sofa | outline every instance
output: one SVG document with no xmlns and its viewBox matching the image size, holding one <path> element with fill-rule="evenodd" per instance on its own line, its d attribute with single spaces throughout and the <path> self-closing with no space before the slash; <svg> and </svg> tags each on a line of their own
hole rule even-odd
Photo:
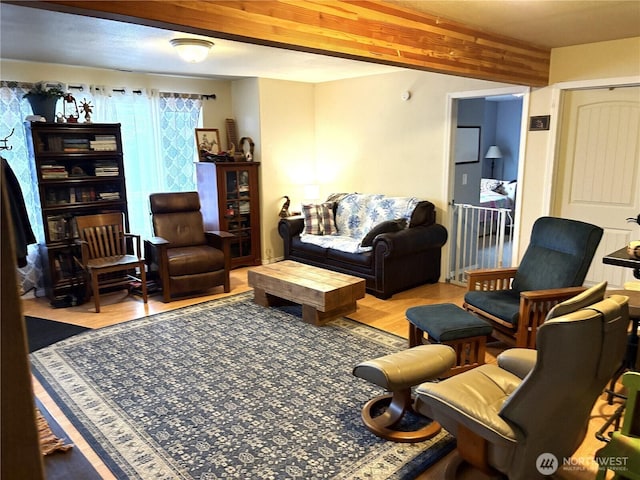
<svg viewBox="0 0 640 480">
<path fill-rule="evenodd" d="M 284 242 L 284 258 L 291 260 L 359 277 L 365 279 L 367 292 L 385 300 L 398 292 L 427 283 L 435 283 L 440 279 L 441 249 L 446 242 L 448 235 L 447 230 L 436 222 L 435 207 L 431 202 L 413 197 L 389 197 L 379 194 L 348 193 L 350 194 L 331 194 L 324 203 L 303 205 L 303 215 L 283 218 L 279 221 L 278 230 Z"/>
</svg>

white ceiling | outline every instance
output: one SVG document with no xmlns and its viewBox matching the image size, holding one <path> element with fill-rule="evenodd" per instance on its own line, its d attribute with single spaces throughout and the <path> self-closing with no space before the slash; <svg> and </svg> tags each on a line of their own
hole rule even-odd
<svg viewBox="0 0 640 480">
<path fill-rule="evenodd" d="M 7 59 L 51 63 L 137 72 L 214 78 L 259 77 L 308 82 L 321 82 L 396 71 L 400 68 L 211 38 L 215 44 L 206 61 L 199 64 L 188 64 L 179 59 L 169 44 L 169 39 L 188 36 L 180 32 L 42 10 L 0 2 L 0 58 Z M 596 0 L 592 1 L 564 0 L 506 1 L 498 0 L 398 1 L 392 3 L 433 14 L 488 31 L 546 47 L 558 47 L 640 36 L 640 0 Z"/>
</svg>

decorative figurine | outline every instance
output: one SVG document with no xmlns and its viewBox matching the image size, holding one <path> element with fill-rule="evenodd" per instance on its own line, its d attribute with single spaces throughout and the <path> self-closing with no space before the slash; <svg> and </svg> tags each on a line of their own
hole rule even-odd
<svg viewBox="0 0 640 480">
<path fill-rule="evenodd" d="M 290 201 L 289 197 L 284 195 L 285 201 L 280 211 L 279 216 L 283 218 L 285 218 L 291 216 L 289 211 Z"/>
<path fill-rule="evenodd" d="M 91 123 L 91 116 L 93 105 L 92 107 L 91 102 L 86 100 L 84 97 L 81 103 L 81 107 L 83 114 L 84 112 L 85 123 Z"/>
<path fill-rule="evenodd" d="M 68 123 L 77 123 L 79 118 L 79 112 L 76 100 L 70 93 L 66 93 L 63 98 L 64 99 L 63 106 L 63 116 L 65 116 Z M 73 103 L 75 110 L 75 114 L 66 115 L 66 103 Z"/>
</svg>

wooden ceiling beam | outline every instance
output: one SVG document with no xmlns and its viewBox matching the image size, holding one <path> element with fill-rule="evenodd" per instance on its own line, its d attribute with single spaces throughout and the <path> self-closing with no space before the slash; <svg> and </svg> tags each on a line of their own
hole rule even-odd
<svg viewBox="0 0 640 480">
<path fill-rule="evenodd" d="M 277 47 L 472 78 L 532 86 L 547 86 L 549 73 L 550 50 L 505 37 L 480 31 L 452 21 L 414 11 L 381 1 L 369 0 L 126 0 L 117 1 L 86 0 L 52 0 L 37 2 L 10 2 L 41 8 L 116 20 L 203 35 Z"/>
</svg>

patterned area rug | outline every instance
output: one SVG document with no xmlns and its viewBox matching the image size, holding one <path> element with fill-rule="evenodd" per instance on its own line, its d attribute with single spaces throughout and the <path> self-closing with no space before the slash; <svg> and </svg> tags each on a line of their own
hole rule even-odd
<svg viewBox="0 0 640 480">
<path fill-rule="evenodd" d="M 323 327 L 313 327 L 290 313 L 258 306 L 249 293 L 188 307 L 77 335 L 31 354 L 33 372 L 118 479 L 209 479 L 228 478 L 255 479 L 412 479 L 455 447 L 454 438 L 444 431 L 429 441 L 416 444 L 399 444 L 378 439 L 363 426 L 359 413 L 364 402 L 381 393 L 379 388 L 351 375 L 352 368 L 359 362 L 406 348 L 406 340 L 346 319 L 336 320 Z"/>
</svg>

